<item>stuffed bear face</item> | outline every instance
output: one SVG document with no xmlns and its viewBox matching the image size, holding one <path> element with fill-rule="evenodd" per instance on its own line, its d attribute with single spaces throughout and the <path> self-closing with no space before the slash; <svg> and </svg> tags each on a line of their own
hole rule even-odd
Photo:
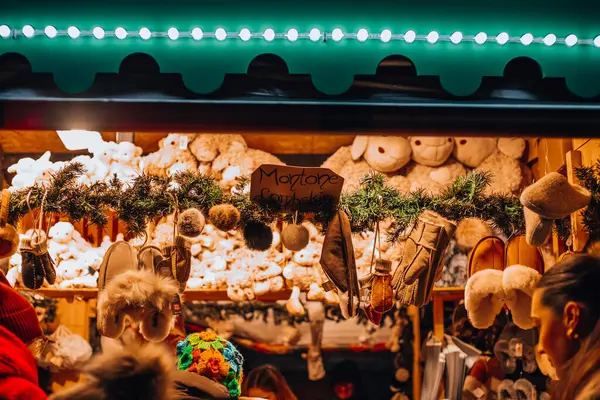
<svg viewBox="0 0 600 400">
<path fill-rule="evenodd" d="M 493 138 L 458 137 L 454 137 L 455 145 L 453 152 L 454 157 L 460 162 L 466 166 L 473 168 L 478 167 L 487 157 L 493 153 L 497 146 L 497 139 Z"/>
<path fill-rule="evenodd" d="M 113 142 L 102 142 L 97 144 L 92 148 L 88 149 L 89 152 L 93 154 L 93 158 L 102 163 L 106 165 L 110 165 L 114 160 L 115 154 L 117 150 L 117 144 Z"/>
<path fill-rule="evenodd" d="M 415 162 L 424 165 L 434 167 L 442 165 L 450 156 L 454 148 L 454 140 L 450 137 L 410 137 L 410 141 L 412 152 L 412 157 Z"/>
<path fill-rule="evenodd" d="M 125 164 L 130 164 L 134 162 L 135 158 L 141 156 L 142 152 L 141 148 L 136 146 L 130 142 L 119 142 L 117 146 L 114 156 L 115 161 Z"/>
<path fill-rule="evenodd" d="M 71 223 L 67 222 L 61 222 L 63 221 L 57 223 L 50 229 L 49 233 L 49 237 L 54 241 L 61 244 L 68 243 L 73 237 L 74 231 L 74 227 Z"/>
<path fill-rule="evenodd" d="M 398 171 L 400 169 L 410 161 L 412 151 L 410 145 L 409 141 L 405 138 L 397 136 L 357 136 L 354 141 L 351 150 L 353 160 L 357 160 L 362 156 L 372 169 L 380 172 L 387 173 Z"/>
</svg>

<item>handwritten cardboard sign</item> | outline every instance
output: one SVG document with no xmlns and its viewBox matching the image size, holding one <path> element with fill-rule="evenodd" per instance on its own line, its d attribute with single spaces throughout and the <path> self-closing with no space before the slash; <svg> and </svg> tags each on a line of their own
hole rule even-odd
<svg viewBox="0 0 600 400">
<path fill-rule="evenodd" d="M 283 166 L 264 164 L 255 170 L 251 177 L 251 185 L 250 196 L 253 201 L 278 205 L 281 211 L 314 211 L 324 200 L 336 205 L 339 200 L 344 182 L 343 178 L 332 171 L 324 168 Z"/>
</svg>

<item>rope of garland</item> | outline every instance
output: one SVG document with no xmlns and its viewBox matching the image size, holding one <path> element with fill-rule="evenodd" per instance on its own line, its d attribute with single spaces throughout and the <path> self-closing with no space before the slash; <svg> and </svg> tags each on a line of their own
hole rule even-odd
<svg viewBox="0 0 600 400">
<path fill-rule="evenodd" d="M 9 222 L 14 224 L 32 209 L 38 209 L 46 190 L 45 211 L 67 216 L 74 222 L 85 217 L 92 223 L 103 227 L 107 222 L 108 211 L 114 211 L 120 220 L 126 224 L 130 233 L 134 235 L 142 234 L 150 221 L 171 214 L 178 203 L 181 210 L 192 207 L 198 208 L 206 215 L 212 206 L 225 203 L 232 204 L 241 212 L 240 228 L 251 221 L 269 224 L 280 218 L 290 221 L 295 217 L 295 213 L 279 213 L 274 204 L 263 204 L 252 201 L 247 193 L 248 178 L 241 179 L 232 194 L 224 191 L 213 177 L 193 172 L 183 172 L 170 177 L 143 175 L 136 178 L 131 185 L 126 185 L 115 177 L 107 182 L 98 182 L 86 187 L 78 183 L 76 179 L 86 171 L 80 163 L 70 163 L 54 174 L 47 183 L 17 190 L 12 194 L 9 212 Z M 490 183 L 491 174 L 475 171 L 459 178 L 438 196 L 432 196 L 423 189 L 406 194 L 385 185 L 383 175 L 371 173 L 365 176 L 356 190 L 341 197 L 339 205 L 349 216 L 353 233 L 373 230 L 377 221 L 390 220 L 391 224 L 387 232 L 389 241 L 397 240 L 424 210 L 432 210 L 447 218 L 458 222 L 464 218 L 475 217 L 487 221 L 508 236 L 524 231 L 524 219 L 522 207 L 517 196 L 497 194 L 485 195 L 484 190 Z M 577 170 L 582 184 L 598 195 L 585 213 L 585 225 L 590 231 L 600 233 L 599 212 L 600 184 L 597 167 L 584 168 Z M 311 213 L 313 222 L 325 230 L 336 210 L 334 204 L 324 199 L 317 212 Z M 569 233 L 569 221 L 559 221 L 554 226 L 561 236 L 566 239 Z M 299 223 L 307 215 L 300 214 Z"/>
</svg>

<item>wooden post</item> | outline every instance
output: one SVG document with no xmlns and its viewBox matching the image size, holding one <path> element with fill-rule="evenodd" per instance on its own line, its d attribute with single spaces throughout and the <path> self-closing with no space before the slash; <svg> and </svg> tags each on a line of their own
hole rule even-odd
<svg viewBox="0 0 600 400">
<path fill-rule="evenodd" d="M 577 252 L 583 251 L 584 248 L 588 240 L 588 235 L 584 228 L 581 213 L 581 209 L 570 215 L 571 227 L 571 231 L 572 251 Z M 568 181 L 572 184 L 579 184 L 579 182 L 574 171 L 582 166 L 582 155 L 580 151 L 569 151 L 566 155 L 566 168 Z"/>
<path fill-rule="evenodd" d="M 421 400 L 421 383 L 420 358 L 421 353 L 420 326 L 420 315 L 419 308 L 414 306 L 408 306 L 407 312 L 412 321 L 413 331 L 413 367 L 412 374 L 413 396 L 413 400 Z"/>
</svg>

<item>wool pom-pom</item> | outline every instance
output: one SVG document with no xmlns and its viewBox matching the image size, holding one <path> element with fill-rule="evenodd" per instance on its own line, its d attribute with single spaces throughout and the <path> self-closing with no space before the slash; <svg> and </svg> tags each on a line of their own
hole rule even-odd
<svg viewBox="0 0 600 400">
<path fill-rule="evenodd" d="M 240 213 L 238 209 L 234 206 L 230 204 L 220 204 L 212 207 L 209 211 L 209 218 L 211 223 L 218 229 L 226 232 L 236 228 L 240 220 Z"/>
<path fill-rule="evenodd" d="M 262 223 L 258 222 L 249 222 L 244 229 L 244 237 L 247 247 L 252 250 L 265 251 L 269 249 L 272 243 L 273 239 L 273 234 L 270 228 L 266 225 Z"/>
<path fill-rule="evenodd" d="M 190 208 L 181 213 L 179 217 L 178 226 L 179 232 L 183 235 L 187 237 L 194 238 L 199 236 L 202 232 L 205 226 L 205 219 L 203 215 L 199 210 L 194 208 Z"/>
<path fill-rule="evenodd" d="M 285 227 L 281 234 L 281 239 L 284 246 L 288 249 L 294 251 L 299 251 L 303 249 L 308 245 L 310 237 L 309 231 L 305 226 L 301 225 L 294 224 L 290 224 Z"/>
</svg>

